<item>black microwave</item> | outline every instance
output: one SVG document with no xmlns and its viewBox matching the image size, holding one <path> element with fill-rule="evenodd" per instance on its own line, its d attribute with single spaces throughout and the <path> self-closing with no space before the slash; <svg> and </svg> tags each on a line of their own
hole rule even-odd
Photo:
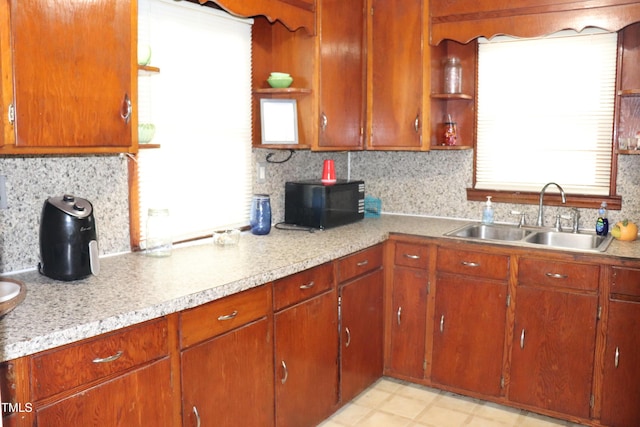
<svg viewBox="0 0 640 427">
<path fill-rule="evenodd" d="M 314 228 L 322 229 L 334 227 L 355 222 L 364 218 L 365 181 L 338 180 L 335 184 L 327 185 L 318 180 L 308 180 L 310 181 L 285 182 L 285 223 Z"/>
</svg>

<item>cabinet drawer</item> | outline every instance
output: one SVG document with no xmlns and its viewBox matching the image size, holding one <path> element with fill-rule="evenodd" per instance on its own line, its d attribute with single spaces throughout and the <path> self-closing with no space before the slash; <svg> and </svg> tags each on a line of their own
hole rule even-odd
<svg viewBox="0 0 640 427">
<path fill-rule="evenodd" d="M 32 384 L 31 382 L 33 400 L 38 400 L 75 387 L 168 355 L 167 340 L 167 323 L 165 318 L 110 334 L 102 336 L 41 353 L 31 358 Z"/>
<path fill-rule="evenodd" d="M 446 272 L 458 274 L 472 275 L 476 277 L 480 277 L 499 280 L 507 280 L 509 272 L 509 256 L 505 255 L 484 253 L 480 252 L 460 250 L 447 248 L 438 248 L 436 265 L 438 272 Z"/>
<path fill-rule="evenodd" d="M 425 245 L 421 244 L 412 243 L 396 242 L 395 246 L 394 265 L 426 269 L 429 263 L 429 247 Z"/>
<path fill-rule="evenodd" d="M 338 277 L 337 281 L 341 283 L 370 271 L 377 269 L 381 267 L 383 254 L 382 245 L 376 245 L 376 246 L 363 250 L 349 256 L 343 258 L 337 261 L 338 267 Z"/>
<path fill-rule="evenodd" d="M 334 283 L 333 270 L 333 263 L 328 263 L 292 275 L 278 280 L 274 284 L 274 310 L 279 310 L 307 299 L 319 294 L 332 288 Z"/>
<path fill-rule="evenodd" d="M 631 296 L 640 297 L 640 269 L 634 269 L 614 267 L 613 266 L 611 274 L 611 288 L 610 293 Z"/>
<path fill-rule="evenodd" d="M 262 286 L 245 291 L 184 311 L 180 315 L 181 349 L 231 330 L 267 315 L 271 308 L 271 286 Z"/>
<path fill-rule="evenodd" d="M 529 258 L 521 258 L 519 263 L 518 284 L 540 285 L 581 290 L 597 290 L 599 282 L 599 265 L 594 265 L 568 262 Z"/>
</svg>

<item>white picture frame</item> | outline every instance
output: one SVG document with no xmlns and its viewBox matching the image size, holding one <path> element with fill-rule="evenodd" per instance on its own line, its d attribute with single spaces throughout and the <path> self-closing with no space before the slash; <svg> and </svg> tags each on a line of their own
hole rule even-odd
<svg viewBox="0 0 640 427">
<path fill-rule="evenodd" d="M 275 144 L 298 145 L 298 140 L 297 100 L 293 99 L 280 99 L 262 98 L 260 102 L 261 125 L 262 145 Z"/>
</svg>

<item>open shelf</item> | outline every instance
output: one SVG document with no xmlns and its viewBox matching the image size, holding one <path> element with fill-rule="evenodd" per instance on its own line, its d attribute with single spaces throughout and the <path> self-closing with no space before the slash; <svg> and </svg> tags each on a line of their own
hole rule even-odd
<svg viewBox="0 0 640 427">
<path fill-rule="evenodd" d="M 279 149 L 300 150 L 307 150 L 311 149 L 311 146 L 306 144 L 258 144 L 253 146 L 254 148 L 269 149 Z"/>
<path fill-rule="evenodd" d="M 289 88 L 259 88 L 254 90 L 253 93 L 257 95 L 269 96 L 280 95 L 304 95 L 312 93 L 311 89 L 305 88 Z"/>
<path fill-rule="evenodd" d="M 444 145 L 431 145 L 429 150 L 468 150 L 473 148 L 472 146 L 464 145 L 454 145 L 450 146 Z"/>
<path fill-rule="evenodd" d="M 468 94 L 460 93 L 451 94 L 439 93 L 432 93 L 431 96 L 432 99 L 456 100 L 473 100 L 473 96 Z"/>
<path fill-rule="evenodd" d="M 618 91 L 618 95 L 622 97 L 636 97 L 640 96 L 640 89 L 624 89 Z"/>
<path fill-rule="evenodd" d="M 138 75 L 150 75 L 157 74 L 160 72 L 160 68 L 152 66 L 144 65 L 138 65 Z"/>
</svg>

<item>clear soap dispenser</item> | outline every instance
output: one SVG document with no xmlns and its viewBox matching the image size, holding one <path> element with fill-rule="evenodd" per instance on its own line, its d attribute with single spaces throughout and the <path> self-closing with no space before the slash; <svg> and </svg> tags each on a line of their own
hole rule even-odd
<svg viewBox="0 0 640 427">
<path fill-rule="evenodd" d="M 493 209 L 491 200 L 492 196 L 487 196 L 487 200 L 483 209 L 482 218 L 482 223 L 487 224 L 492 224 L 494 221 L 494 211 Z"/>
</svg>

